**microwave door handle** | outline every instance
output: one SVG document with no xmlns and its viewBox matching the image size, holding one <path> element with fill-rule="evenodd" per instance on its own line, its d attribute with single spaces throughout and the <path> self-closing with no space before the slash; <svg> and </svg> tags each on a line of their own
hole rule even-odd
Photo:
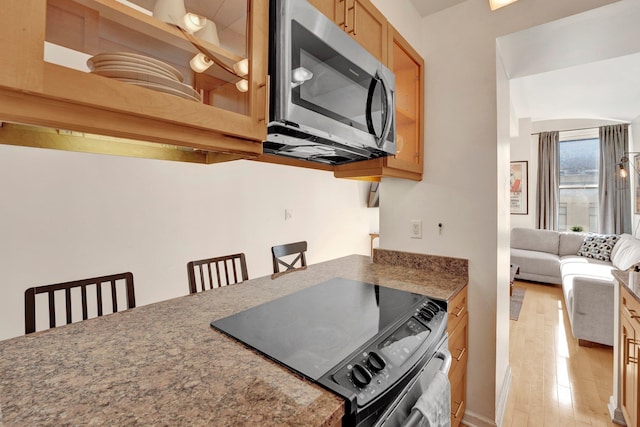
<svg viewBox="0 0 640 427">
<path fill-rule="evenodd" d="M 380 80 L 377 72 L 376 75 L 372 77 L 368 91 L 367 99 L 366 104 L 366 120 L 367 128 L 369 133 L 374 136 L 377 145 L 379 144 L 378 139 L 373 122 L 372 110 L 373 98 L 375 91 L 376 85 Z M 383 129 L 384 132 L 384 126 Z"/>
<path fill-rule="evenodd" d="M 386 119 L 384 127 L 382 133 L 380 137 L 376 142 L 378 147 L 381 148 L 388 136 L 392 126 L 395 107 L 394 103 L 394 99 L 388 83 L 382 74 L 376 73 L 382 85 L 386 98 Z"/>
<path fill-rule="evenodd" d="M 383 76 L 377 71 L 375 75 L 371 80 L 368 92 L 366 107 L 366 120 L 369 133 L 374 136 L 377 147 L 381 148 L 385 141 L 391 129 L 393 122 L 393 116 L 392 112 L 394 112 L 393 97 L 388 85 Z M 376 134 L 374 124 L 373 126 L 372 110 L 373 98 L 376 86 L 379 82 L 381 84 L 385 97 L 386 110 L 383 115 L 386 117 L 382 131 L 380 135 Z"/>
</svg>

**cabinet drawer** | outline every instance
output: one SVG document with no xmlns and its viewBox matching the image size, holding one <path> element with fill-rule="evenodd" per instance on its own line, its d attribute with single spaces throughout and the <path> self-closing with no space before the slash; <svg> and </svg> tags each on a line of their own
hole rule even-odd
<svg viewBox="0 0 640 427">
<path fill-rule="evenodd" d="M 629 292 L 626 288 L 622 287 L 620 288 L 621 310 L 623 315 L 627 316 L 629 320 L 633 320 L 639 323 L 638 318 L 633 316 L 640 316 L 640 303 Z"/>
<path fill-rule="evenodd" d="M 451 427 L 458 427 L 462 420 L 466 406 L 466 375 L 463 375 L 461 379 L 456 383 L 452 384 L 451 393 Z"/>
<path fill-rule="evenodd" d="M 458 326 L 449 336 L 449 350 L 452 356 L 452 362 L 449 374 L 450 383 L 455 384 L 466 371 L 468 352 L 468 316 L 465 312 L 465 314 Z"/>
<path fill-rule="evenodd" d="M 460 323 L 463 318 L 464 318 L 468 311 L 467 304 L 467 287 L 465 287 L 453 298 L 448 302 L 448 326 L 447 330 L 450 336 L 452 333 Z"/>
</svg>

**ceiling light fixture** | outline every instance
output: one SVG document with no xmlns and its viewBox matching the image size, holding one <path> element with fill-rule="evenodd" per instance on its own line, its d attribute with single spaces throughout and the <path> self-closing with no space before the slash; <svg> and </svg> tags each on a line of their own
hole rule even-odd
<svg viewBox="0 0 640 427">
<path fill-rule="evenodd" d="M 186 13 L 183 18 L 183 23 L 186 30 L 192 34 L 204 28 L 207 23 L 207 18 L 191 13 Z"/>
<path fill-rule="evenodd" d="M 212 52 L 201 45 L 200 40 L 196 38 L 184 28 L 178 25 L 177 27 L 187 39 L 199 52 L 190 62 L 192 69 L 197 72 L 204 72 L 210 65 L 210 63 L 214 63 L 221 68 L 231 74 L 237 77 L 243 77 L 249 73 L 249 63 L 248 59 L 243 59 L 231 65 L 226 64 L 225 62 L 221 60 Z M 208 66 L 205 68 L 201 68 L 205 65 L 199 63 L 203 62 Z"/>
<path fill-rule="evenodd" d="M 246 76 L 249 72 L 249 64 L 248 59 L 245 58 L 233 64 L 233 70 L 235 71 L 236 75 L 241 76 L 239 77 Z"/>
<path fill-rule="evenodd" d="M 247 92 L 249 87 L 248 82 L 246 79 L 242 79 L 236 83 L 236 87 L 238 91 L 243 92 Z"/>
<path fill-rule="evenodd" d="M 518 0 L 489 0 L 491 10 L 494 11 L 500 8 L 508 5 Z"/>
<path fill-rule="evenodd" d="M 207 70 L 214 62 L 208 57 L 202 53 L 197 53 L 190 61 L 190 65 L 193 70 L 198 73 L 201 73 Z"/>
</svg>

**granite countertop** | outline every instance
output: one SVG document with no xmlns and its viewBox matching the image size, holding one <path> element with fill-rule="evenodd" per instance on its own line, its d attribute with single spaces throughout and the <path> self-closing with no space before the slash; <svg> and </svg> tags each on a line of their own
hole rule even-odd
<svg viewBox="0 0 640 427">
<path fill-rule="evenodd" d="M 336 277 L 342 277 L 420 293 L 444 300 L 450 299 L 468 283 L 466 260 L 443 258 L 376 250 L 375 264 L 370 257 L 354 255 L 312 265 L 305 270 L 292 272 L 273 279 L 269 276 L 250 280 L 243 283 L 144 306 L 118 313 L 0 342 L 0 425 L 192 425 L 331 426 L 339 423 L 344 411 L 342 399 L 302 378 L 211 328 L 212 321 Z"/>
</svg>

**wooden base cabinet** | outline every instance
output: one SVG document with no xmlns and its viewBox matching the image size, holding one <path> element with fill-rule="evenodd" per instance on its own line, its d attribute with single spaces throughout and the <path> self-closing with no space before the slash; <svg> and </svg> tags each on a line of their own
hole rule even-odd
<svg viewBox="0 0 640 427">
<path fill-rule="evenodd" d="M 452 356 L 452 364 L 449 373 L 449 379 L 451 386 L 451 426 L 456 427 L 460 425 L 466 406 L 466 379 L 468 350 L 468 319 L 467 286 L 448 302 L 448 322 L 449 350 Z"/>
<path fill-rule="evenodd" d="M 156 143 L 163 148 L 221 154 L 202 158 L 209 162 L 256 157 L 262 153 L 262 142 L 266 137 L 269 83 L 267 73 L 268 33 L 268 2 L 260 0 L 241 0 L 226 3 L 234 20 L 246 23 L 237 34 L 220 31 L 220 45 L 183 33 L 179 28 L 151 15 L 155 2 L 151 0 L 131 0 L 128 4 L 115 0 L 4 0 L 0 17 L 0 118 L 0 122 L 42 126 L 76 132 Z M 195 74 L 189 64 L 203 47 L 223 65 L 214 64 L 201 74 Z M 220 20 L 217 6 L 194 0 L 185 0 L 187 11 Z M 97 54 L 110 54 L 111 65 L 98 73 L 89 71 L 86 60 Z M 175 79 L 148 68 L 155 60 L 178 72 Z M 122 52 L 140 56 L 132 61 L 138 64 L 122 72 Z M 241 77 L 224 70 L 231 70 L 246 59 L 249 73 Z M 235 84 L 243 79 L 247 80 L 248 91 L 242 93 Z M 221 30 L 234 23 L 219 21 L 216 26 Z M 1 134 L 0 143 L 7 143 Z M 185 81 L 179 82 L 178 73 Z"/>
<path fill-rule="evenodd" d="M 625 288 L 621 286 L 620 291 L 620 311 L 619 315 L 620 325 L 619 337 L 620 351 L 620 362 L 621 396 L 620 403 L 623 415 L 628 427 L 638 427 L 638 403 L 640 398 L 639 394 L 638 369 L 638 350 L 640 342 L 640 303 Z"/>
</svg>

